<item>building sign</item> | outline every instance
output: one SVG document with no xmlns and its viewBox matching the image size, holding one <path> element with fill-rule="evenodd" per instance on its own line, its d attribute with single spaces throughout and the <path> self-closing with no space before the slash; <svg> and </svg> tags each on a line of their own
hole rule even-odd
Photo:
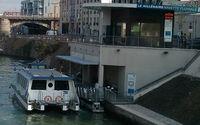
<svg viewBox="0 0 200 125">
<path fill-rule="evenodd" d="M 155 9 L 159 9 L 172 10 L 176 12 L 186 12 L 195 13 L 199 12 L 199 8 L 197 7 L 191 6 L 187 6 L 179 5 L 181 6 L 177 5 L 163 5 L 149 4 L 142 4 L 138 3 L 137 6 L 137 8 L 144 8 Z"/>
<path fill-rule="evenodd" d="M 164 5 L 163 7 L 164 9 L 173 10 L 176 12 L 186 12 L 197 13 L 198 11 L 198 7 L 190 6 L 182 6 L 168 5 Z"/>
<path fill-rule="evenodd" d="M 173 20 L 174 14 L 172 13 L 165 13 L 164 18 L 165 16 L 164 27 L 164 42 L 172 42 L 172 34 L 173 24 Z"/>
<path fill-rule="evenodd" d="M 136 75 L 132 74 L 134 73 L 130 73 L 128 74 L 127 87 L 127 94 L 128 96 L 132 96 L 134 94 L 135 90 L 136 79 Z"/>
<path fill-rule="evenodd" d="M 158 5 L 150 4 L 139 4 L 138 2 L 137 7 L 138 8 L 144 8 L 157 9 L 164 9 L 162 5 Z"/>
</svg>

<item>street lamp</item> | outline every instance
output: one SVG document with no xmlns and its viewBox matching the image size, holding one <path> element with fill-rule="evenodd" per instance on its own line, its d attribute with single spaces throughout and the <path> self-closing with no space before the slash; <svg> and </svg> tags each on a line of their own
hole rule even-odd
<svg viewBox="0 0 200 125">
<path fill-rule="evenodd" d="M 191 48 L 193 48 L 192 33 L 193 31 L 192 24 L 190 21 L 188 32 L 189 32 L 189 39 L 191 43 L 189 44 L 191 44 Z"/>
</svg>

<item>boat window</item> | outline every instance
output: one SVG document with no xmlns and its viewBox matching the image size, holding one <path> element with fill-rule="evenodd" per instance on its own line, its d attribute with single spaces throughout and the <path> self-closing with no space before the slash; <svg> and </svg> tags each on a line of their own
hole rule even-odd
<svg viewBox="0 0 200 125">
<path fill-rule="evenodd" d="M 61 81 L 55 81 L 55 90 L 69 90 L 69 86 L 68 81 L 63 81 L 59 80 Z"/>
<path fill-rule="evenodd" d="M 38 66 L 38 69 L 46 69 L 45 66 Z"/>
<path fill-rule="evenodd" d="M 54 86 L 53 85 L 52 83 L 48 83 L 48 87 L 50 88 Z"/>
<path fill-rule="evenodd" d="M 27 80 L 23 75 L 19 74 L 17 76 L 17 80 L 21 86 L 21 87 L 25 89 L 27 86 L 28 81 Z"/>
<path fill-rule="evenodd" d="M 31 89 L 34 90 L 46 90 L 46 85 L 47 81 L 45 80 L 33 80 Z"/>
<path fill-rule="evenodd" d="M 32 69 L 37 69 L 37 66 L 31 66 Z"/>
</svg>

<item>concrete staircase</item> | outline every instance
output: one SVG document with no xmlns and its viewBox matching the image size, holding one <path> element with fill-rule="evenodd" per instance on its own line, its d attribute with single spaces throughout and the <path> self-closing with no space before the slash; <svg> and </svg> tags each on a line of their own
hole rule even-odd
<svg viewBox="0 0 200 125">
<path fill-rule="evenodd" d="M 135 100 L 149 92 L 161 86 L 172 79 L 180 75 L 185 73 L 185 71 L 186 71 L 191 67 L 193 63 L 197 62 L 197 60 L 200 60 L 200 51 L 198 51 L 192 59 L 183 67 L 179 68 L 172 72 L 152 82 L 143 87 L 136 91 L 136 94 L 134 96 L 134 100 Z M 200 69 L 200 67 L 200 63 L 198 63 L 199 65 L 198 65 Z M 199 72 L 199 77 L 200 75 L 200 70 Z M 191 73 L 190 75 L 192 75 Z"/>
<path fill-rule="evenodd" d="M 116 113 L 117 111 L 119 115 L 120 114 L 134 121 L 135 120 L 139 123 L 143 125 L 182 125 L 182 124 L 172 119 L 166 117 L 153 111 L 139 105 L 131 104 L 129 105 L 115 105 L 116 107 Z"/>
<path fill-rule="evenodd" d="M 172 79 L 182 74 L 183 72 L 183 68 L 180 68 L 170 73 L 165 76 L 164 76 L 157 80 L 152 82 L 136 91 L 136 94 L 134 96 L 134 100 L 135 100 L 151 91 L 161 86 Z"/>
</svg>

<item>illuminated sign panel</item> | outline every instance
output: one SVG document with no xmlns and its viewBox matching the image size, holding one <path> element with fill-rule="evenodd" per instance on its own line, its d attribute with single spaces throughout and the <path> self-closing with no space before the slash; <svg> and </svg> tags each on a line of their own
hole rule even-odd
<svg viewBox="0 0 200 125">
<path fill-rule="evenodd" d="M 165 13 L 164 18 L 165 16 L 164 29 L 164 42 L 172 42 L 172 37 L 173 23 L 174 14 L 172 13 Z"/>
<path fill-rule="evenodd" d="M 176 12 L 188 12 L 195 13 L 199 12 L 199 11 L 198 7 L 188 6 L 184 6 L 170 5 L 161 5 L 147 4 L 137 4 L 137 8 L 142 8 L 157 9 L 163 9 L 172 10 Z"/>
<path fill-rule="evenodd" d="M 101 0 L 101 3 L 112 3 L 112 0 Z"/>
</svg>

